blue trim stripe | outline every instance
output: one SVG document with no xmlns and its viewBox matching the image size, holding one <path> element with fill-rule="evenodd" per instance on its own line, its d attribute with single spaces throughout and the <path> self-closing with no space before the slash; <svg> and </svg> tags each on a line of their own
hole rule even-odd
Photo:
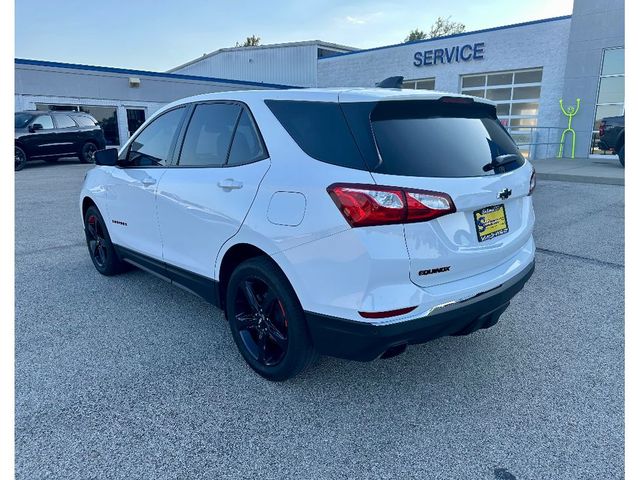
<svg viewBox="0 0 640 480">
<path fill-rule="evenodd" d="M 384 46 L 358 50 L 350 52 L 339 53 L 330 57 L 320 58 L 317 60 L 321 61 L 338 58 L 351 55 L 392 48 L 410 45 L 414 45 L 443 40 L 446 39 L 466 36 L 470 35 L 520 27 L 570 19 L 572 15 L 569 15 L 531 21 L 521 23 L 489 28 L 470 32 L 466 32 L 428 39 L 395 44 Z"/>
<path fill-rule="evenodd" d="M 102 72 L 132 75 L 166 78 L 178 80 L 186 80 L 205 81 L 237 85 L 265 87 L 279 89 L 297 89 L 301 87 L 286 85 L 246 81 L 189 75 L 128 69 L 67 63 L 37 60 L 15 58 L 15 65 L 28 65 L 71 69 Z"/>
</svg>

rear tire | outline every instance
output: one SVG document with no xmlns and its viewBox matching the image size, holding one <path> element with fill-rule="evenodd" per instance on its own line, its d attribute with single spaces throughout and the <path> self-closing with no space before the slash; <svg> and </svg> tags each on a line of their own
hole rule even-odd
<svg viewBox="0 0 640 480">
<path fill-rule="evenodd" d="M 19 171 L 23 169 L 27 162 L 28 158 L 26 154 L 23 149 L 17 146 L 15 146 L 15 171 Z"/>
<path fill-rule="evenodd" d="M 127 264 L 120 259 L 115 251 L 101 214 L 95 206 L 91 206 L 87 210 L 84 217 L 85 233 L 90 256 L 96 270 L 103 275 L 110 276 L 121 273 L 127 269 Z"/>
<path fill-rule="evenodd" d="M 79 158 L 80 158 L 80 162 L 85 164 L 90 163 L 95 163 L 95 154 L 98 149 L 96 145 L 92 142 L 86 142 L 83 146 L 81 150 Z"/>
<path fill-rule="evenodd" d="M 622 166 L 625 167 L 625 148 L 623 144 L 618 153 L 619 160 Z"/>
<path fill-rule="evenodd" d="M 310 366 L 318 356 L 309 337 L 303 310 L 293 289 L 285 275 L 269 258 L 259 257 L 247 260 L 238 266 L 231 275 L 226 291 L 226 312 L 233 338 L 241 354 L 250 367 L 260 375 L 271 381 L 282 381 L 292 378 Z"/>
</svg>

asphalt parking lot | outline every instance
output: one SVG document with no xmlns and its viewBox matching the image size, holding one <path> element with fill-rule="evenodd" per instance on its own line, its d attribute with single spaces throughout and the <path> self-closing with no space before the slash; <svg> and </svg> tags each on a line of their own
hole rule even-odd
<svg viewBox="0 0 640 480">
<path fill-rule="evenodd" d="M 315 368 L 287 383 L 274 384 L 261 379 L 245 365 L 235 347 L 221 312 L 198 298 L 137 269 L 118 277 L 105 278 L 94 270 L 84 243 L 77 197 L 86 167 L 72 161 L 54 165 L 33 165 L 16 174 L 16 473 L 18 479 L 161 478 L 302 478 L 583 479 L 624 478 L 624 187 L 616 186 L 540 181 L 535 195 L 537 271 L 494 328 L 465 337 L 449 337 L 411 348 L 396 358 L 362 364 L 323 357 Z"/>
</svg>

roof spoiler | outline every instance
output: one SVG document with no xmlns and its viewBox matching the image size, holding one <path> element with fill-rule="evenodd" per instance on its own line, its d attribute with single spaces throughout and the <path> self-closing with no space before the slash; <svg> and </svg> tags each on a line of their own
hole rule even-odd
<svg viewBox="0 0 640 480">
<path fill-rule="evenodd" d="M 381 88 L 401 88 L 404 78 L 403 76 L 392 76 L 385 79 L 375 84 L 376 87 Z"/>
</svg>

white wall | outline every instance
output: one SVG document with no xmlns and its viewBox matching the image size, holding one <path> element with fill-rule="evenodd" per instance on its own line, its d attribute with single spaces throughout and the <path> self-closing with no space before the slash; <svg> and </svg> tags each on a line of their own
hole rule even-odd
<svg viewBox="0 0 640 480">
<path fill-rule="evenodd" d="M 118 127 L 120 142 L 124 143 L 129 137 L 127 123 L 126 108 L 145 108 L 147 118 L 160 107 L 178 99 L 199 94 L 230 90 L 267 88 L 250 84 L 215 82 L 206 79 L 190 78 L 175 78 L 168 74 L 152 75 L 144 75 L 140 72 L 115 71 L 101 67 L 77 68 L 70 66 L 54 66 L 23 64 L 16 60 L 15 71 L 15 111 L 35 109 L 37 103 L 49 104 L 111 106 L 117 107 Z M 129 77 L 140 78 L 140 86 L 134 89 L 129 86 Z"/>
<path fill-rule="evenodd" d="M 575 105 L 575 98 L 581 98 L 581 107 L 571 124 L 576 133 L 576 156 L 584 157 L 589 155 L 592 131 L 594 124 L 603 53 L 604 48 L 621 47 L 625 46 L 624 31 L 624 0 L 610 0 L 606 2 L 599 0 L 576 0 L 575 4 L 568 50 L 566 77 L 564 88 L 564 98 L 567 105 Z M 568 120 L 564 118 L 565 127 Z M 564 152 L 570 152 L 569 147 Z"/>
<path fill-rule="evenodd" d="M 242 48 L 219 52 L 212 56 L 203 58 L 183 67 L 170 71 L 174 73 L 257 82 L 263 82 L 296 86 L 316 86 L 317 76 L 317 44 L 275 47 Z"/>
<path fill-rule="evenodd" d="M 561 121 L 558 101 L 562 96 L 570 23 L 570 18 L 462 35 L 326 58 L 318 60 L 318 87 L 343 86 L 372 86 L 377 82 L 389 76 L 401 75 L 408 79 L 435 77 L 435 89 L 441 91 L 460 92 L 460 75 L 537 67 L 543 67 L 543 74 L 538 126 L 559 126 Z M 414 54 L 419 51 L 472 44 L 484 41 L 484 59 L 465 62 L 414 67 Z"/>
</svg>

